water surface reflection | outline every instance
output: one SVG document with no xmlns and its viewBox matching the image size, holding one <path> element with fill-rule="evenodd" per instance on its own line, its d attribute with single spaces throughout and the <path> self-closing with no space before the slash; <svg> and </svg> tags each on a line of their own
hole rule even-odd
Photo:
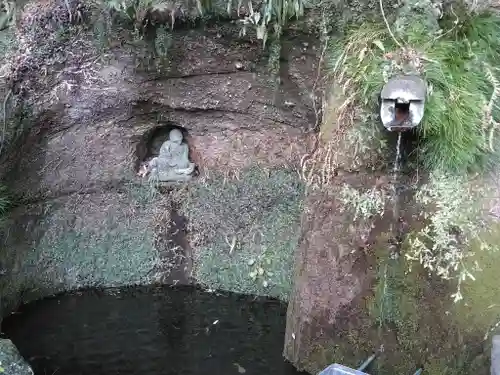
<svg viewBox="0 0 500 375">
<path fill-rule="evenodd" d="M 286 305 L 278 301 L 231 294 L 217 294 L 186 287 L 173 288 L 169 287 L 142 287 L 101 291 L 86 291 L 52 297 L 23 306 L 18 313 L 4 320 L 2 327 L 4 334 L 13 340 L 24 357 L 29 360 L 36 374 L 89 375 L 110 374 L 197 374 L 297 375 L 297 371 L 282 359 L 282 349 L 285 326 Z"/>
</svg>

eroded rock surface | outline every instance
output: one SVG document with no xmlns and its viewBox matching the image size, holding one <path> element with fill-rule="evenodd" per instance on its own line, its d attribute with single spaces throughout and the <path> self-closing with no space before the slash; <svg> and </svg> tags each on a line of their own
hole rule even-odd
<svg viewBox="0 0 500 375">
<path fill-rule="evenodd" d="M 25 130 L 17 146 L 13 144 L 0 169 L 8 188 L 15 193 L 19 206 L 12 211 L 2 228 L 2 255 L 3 282 L 8 294 L 26 298 L 78 287 L 158 282 L 189 282 L 190 265 L 184 265 L 183 275 L 169 276 L 176 259 L 190 251 L 187 240 L 176 238 L 182 245 L 172 243 L 170 228 L 185 220 L 170 221 L 176 212 L 173 195 L 182 203 L 182 194 L 154 192 L 136 176 L 138 166 L 149 154 L 150 135 L 158 128 L 182 127 L 186 131 L 191 160 L 198 166 L 200 175 L 192 183 L 210 184 L 211 175 L 239 176 L 239 172 L 251 166 L 295 169 L 313 141 L 308 131 L 315 121 L 310 96 L 302 93 L 315 71 L 316 49 L 291 48 L 285 52 L 288 59 L 282 80 L 285 88 L 276 90 L 269 85 L 265 58 L 260 44 L 237 40 L 239 29 L 229 23 L 197 29 L 180 29 L 174 32 L 169 71 L 161 73 L 138 70 L 134 55 L 120 46 L 103 56 L 96 50 L 92 35 L 84 30 L 59 43 L 56 57 L 63 63 L 43 65 L 48 74 L 42 81 L 33 69 L 15 73 L 23 77 L 21 87 L 31 105 L 31 128 Z M 48 1 L 47 9 L 38 7 L 36 15 L 25 13 L 19 31 L 31 32 L 29 26 L 45 27 L 40 34 L 52 30 L 48 15 L 57 5 L 59 21 L 65 23 L 65 1 Z M 47 46 L 37 37 L 23 39 L 23 63 L 43 63 L 27 53 L 34 48 L 53 48 L 56 42 Z M 187 228 L 179 228 L 185 237 Z"/>
<path fill-rule="evenodd" d="M 313 192 L 307 197 L 301 227 L 301 235 L 295 261 L 295 285 L 287 313 L 287 328 L 285 340 L 284 356 L 298 368 L 313 373 L 317 373 L 328 365 L 330 358 L 324 357 L 323 352 L 332 350 L 339 338 L 338 332 L 343 329 L 347 319 L 357 310 L 359 304 L 370 285 L 373 276 L 368 258 L 364 251 L 374 221 L 367 219 L 354 221 L 352 211 L 339 200 L 339 190 L 343 182 L 339 181 L 339 186 L 324 192 Z M 371 188 L 375 183 L 375 178 L 370 176 L 348 175 L 343 178 L 344 182 L 355 188 Z"/>
</svg>

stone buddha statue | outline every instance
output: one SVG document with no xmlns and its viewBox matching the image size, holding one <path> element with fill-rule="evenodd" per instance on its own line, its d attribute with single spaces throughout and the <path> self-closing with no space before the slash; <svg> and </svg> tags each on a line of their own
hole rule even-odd
<svg viewBox="0 0 500 375">
<path fill-rule="evenodd" d="M 148 162 L 145 167 L 146 169 L 143 175 L 149 174 L 149 180 L 152 181 L 170 182 L 181 181 L 187 181 L 191 179 L 195 168 L 195 164 L 189 161 L 189 149 L 187 144 L 183 142 L 183 136 L 181 131 L 177 129 L 172 129 L 169 134 L 169 139 L 163 143 L 160 149 L 159 155 Z"/>
</svg>

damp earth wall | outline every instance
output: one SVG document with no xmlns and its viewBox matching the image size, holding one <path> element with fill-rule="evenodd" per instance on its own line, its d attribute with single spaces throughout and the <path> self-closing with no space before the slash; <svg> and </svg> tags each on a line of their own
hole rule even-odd
<svg viewBox="0 0 500 375">
<path fill-rule="evenodd" d="M 20 38 L 19 65 L 8 65 L 13 70 L 11 116 L 7 124 L 11 136 L 1 157 L 0 175 L 14 203 L 0 225 L 1 307 L 3 315 L 13 310 L 20 303 L 70 289 L 161 283 L 176 284 L 198 283 L 208 289 L 222 289 L 290 300 L 284 356 L 299 368 L 314 372 L 335 361 L 353 365 L 379 347 L 404 348 L 402 357 L 379 362 L 382 370 L 396 368 L 404 372 L 424 362 L 427 368 L 459 370 L 474 363 L 482 368 L 486 351 L 477 338 L 480 329 L 464 333 L 463 326 L 452 324 L 449 331 L 435 331 L 429 314 L 446 314 L 450 306 L 445 298 L 449 288 L 422 277 L 417 285 L 397 281 L 396 294 L 404 307 L 388 327 L 380 328 L 378 287 L 383 286 L 387 260 L 383 251 L 383 230 L 374 236 L 374 221 L 357 222 L 338 199 L 344 183 L 359 189 L 387 186 L 387 172 L 378 152 L 353 155 L 349 144 L 340 144 L 337 151 L 347 151 L 333 175 L 320 171 L 308 175 L 303 162 L 324 161 L 329 152 L 318 156 L 317 126 L 328 113 L 321 113 L 322 65 L 321 11 L 311 8 L 304 20 L 293 23 L 281 39 L 279 85 L 269 69 L 269 53 L 252 34 L 241 38 L 239 25 L 226 18 L 219 22 L 182 22 L 168 34 L 168 55 L 159 66 L 151 63 L 148 44 L 131 42 L 132 34 L 121 29 L 111 44 L 103 43 L 102 29 L 73 24 L 65 1 L 52 0 L 26 8 L 15 31 Z M 158 153 L 159 147 L 173 127 L 182 129 L 198 174 L 191 182 L 177 186 L 154 187 L 136 175 L 142 162 Z M 326 15 L 360 22 L 372 12 L 377 14 L 376 1 L 333 6 Z M 70 8 L 86 17 L 87 5 L 70 0 Z M 460 350 L 471 354 L 463 363 L 451 364 Z M 413 356 L 414 351 L 431 352 L 439 346 L 445 350 L 434 355 Z M 440 335 L 434 346 L 425 347 L 436 332 Z M 449 332 L 457 343 L 447 347 Z M 334 184 L 325 192 L 323 182 Z"/>
</svg>

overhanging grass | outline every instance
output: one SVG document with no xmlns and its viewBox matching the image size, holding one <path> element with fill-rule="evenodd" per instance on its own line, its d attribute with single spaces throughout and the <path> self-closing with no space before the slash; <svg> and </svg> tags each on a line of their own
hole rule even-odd
<svg viewBox="0 0 500 375">
<path fill-rule="evenodd" d="M 380 92 L 387 79 L 395 74 L 408 73 L 419 73 L 425 78 L 429 87 L 425 115 L 420 128 L 421 159 L 427 168 L 451 171 L 475 170 L 485 168 L 496 154 L 497 134 L 495 123 L 499 116 L 498 100 L 493 94 L 494 88 L 500 93 L 496 80 L 500 72 L 495 66 L 500 56 L 500 19 L 491 13 L 464 17 L 454 28 L 447 30 L 443 29 L 440 34 L 430 33 L 423 24 L 416 22 L 407 30 L 401 48 L 391 37 L 384 24 L 364 24 L 347 32 L 346 37 L 338 41 L 331 50 L 332 71 L 335 81 L 341 85 L 354 108 L 377 112 Z"/>
</svg>

